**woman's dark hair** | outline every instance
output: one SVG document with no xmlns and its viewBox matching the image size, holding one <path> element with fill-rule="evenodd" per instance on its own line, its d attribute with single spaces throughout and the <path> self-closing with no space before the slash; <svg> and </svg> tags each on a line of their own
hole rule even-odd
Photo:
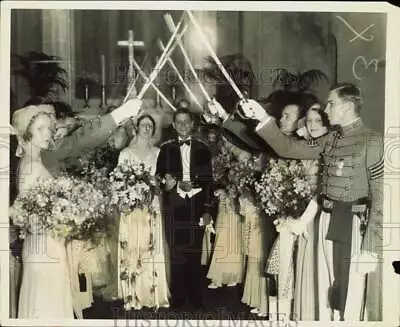
<svg viewBox="0 0 400 327">
<path fill-rule="evenodd" d="M 147 114 L 144 115 L 139 118 L 138 117 L 137 124 L 137 129 L 138 129 L 140 124 L 142 120 L 146 118 L 149 119 L 152 123 L 153 127 L 152 136 L 154 136 L 156 131 L 156 123 L 154 119 L 151 115 Z"/>
<path fill-rule="evenodd" d="M 307 113 L 312 110 L 312 111 L 316 111 L 320 116 L 322 121 L 323 126 L 329 128 L 330 126 L 329 120 L 327 115 L 323 108 L 322 104 L 318 102 L 321 106 L 320 108 L 312 108 L 312 105 L 307 111 Z"/>
<path fill-rule="evenodd" d="M 32 117 L 28 124 L 25 132 L 22 137 L 25 142 L 26 142 L 30 141 L 32 137 L 32 133 L 31 128 L 33 124 L 37 117 L 38 117 L 42 115 L 46 115 L 49 117 L 51 117 L 52 116 L 48 113 L 44 112 L 40 112 Z"/>
</svg>

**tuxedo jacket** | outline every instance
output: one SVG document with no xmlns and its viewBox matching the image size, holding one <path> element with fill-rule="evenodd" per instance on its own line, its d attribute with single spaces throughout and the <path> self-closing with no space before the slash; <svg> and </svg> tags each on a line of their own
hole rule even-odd
<svg viewBox="0 0 400 327">
<path fill-rule="evenodd" d="M 208 209 L 211 205 L 211 197 L 213 178 L 211 158 L 211 152 L 207 144 L 196 138 L 192 137 L 191 141 L 190 158 L 190 177 L 191 181 L 195 187 L 200 187 L 203 189 L 205 200 L 205 209 L 208 213 Z M 168 173 L 178 181 L 181 181 L 183 176 L 182 167 L 182 160 L 180 146 L 177 138 L 175 138 L 163 143 L 160 147 L 160 150 L 157 161 L 156 174 L 163 179 Z"/>
</svg>

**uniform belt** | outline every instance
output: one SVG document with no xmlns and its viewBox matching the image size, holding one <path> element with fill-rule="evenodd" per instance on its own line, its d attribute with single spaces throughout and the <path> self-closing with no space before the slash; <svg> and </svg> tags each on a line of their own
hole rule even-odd
<svg viewBox="0 0 400 327">
<path fill-rule="evenodd" d="M 368 210 L 369 204 L 369 200 L 367 197 L 363 197 L 353 201 L 348 202 L 346 203 L 351 204 L 351 208 L 353 213 L 363 213 Z M 336 203 L 340 202 L 342 203 L 346 201 L 340 201 L 331 199 L 325 195 L 321 195 L 318 199 L 318 202 L 321 207 L 323 211 L 330 213 L 332 212 L 334 208 Z"/>
<path fill-rule="evenodd" d="M 318 199 L 322 210 L 330 214 L 331 218 L 328 229 L 327 235 L 327 239 L 334 241 L 345 242 L 351 242 L 351 236 L 353 216 L 356 215 L 360 220 L 360 231 L 362 235 L 364 235 L 367 227 L 369 211 L 369 199 L 365 197 L 349 202 L 333 200 L 323 195 Z"/>
</svg>

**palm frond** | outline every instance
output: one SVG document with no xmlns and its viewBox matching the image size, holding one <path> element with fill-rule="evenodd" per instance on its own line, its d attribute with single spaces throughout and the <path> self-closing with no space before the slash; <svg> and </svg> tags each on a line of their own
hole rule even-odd
<svg viewBox="0 0 400 327">
<path fill-rule="evenodd" d="M 67 73 L 65 69 L 60 66 L 60 58 L 40 52 L 32 51 L 24 55 L 12 55 L 12 57 L 18 59 L 18 65 L 11 70 L 13 74 L 24 77 L 27 81 L 31 89 L 32 97 L 38 96 L 41 97 L 46 97 L 54 87 L 59 87 L 64 91 L 69 87 L 65 76 Z"/>
<path fill-rule="evenodd" d="M 303 92 L 310 89 L 321 81 L 325 80 L 329 84 L 329 80 L 326 74 L 320 70 L 316 69 L 311 69 L 299 75 L 298 90 L 301 92 Z"/>
<path fill-rule="evenodd" d="M 296 74 L 291 73 L 286 69 L 280 69 L 277 71 L 277 75 L 272 84 L 274 90 L 275 88 L 276 90 L 277 86 L 284 89 L 282 90 L 289 91 L 295 89 L 297 85 L 298 77 Z"/>
</svg>

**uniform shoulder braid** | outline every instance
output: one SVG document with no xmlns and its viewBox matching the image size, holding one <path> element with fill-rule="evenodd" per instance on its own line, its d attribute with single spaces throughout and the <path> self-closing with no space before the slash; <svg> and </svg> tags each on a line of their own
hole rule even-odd
<svg viewBox="0 0 400 327">
<path fill-rule="evenodd" d="M 384 173 L 384 153 L 383 136 L 376 131 L 370 129 L 366 129 L 367 155 L 367 165 L 369 173 L 369 177 L 371 180 L 383 177 Z"/>
</svg>

